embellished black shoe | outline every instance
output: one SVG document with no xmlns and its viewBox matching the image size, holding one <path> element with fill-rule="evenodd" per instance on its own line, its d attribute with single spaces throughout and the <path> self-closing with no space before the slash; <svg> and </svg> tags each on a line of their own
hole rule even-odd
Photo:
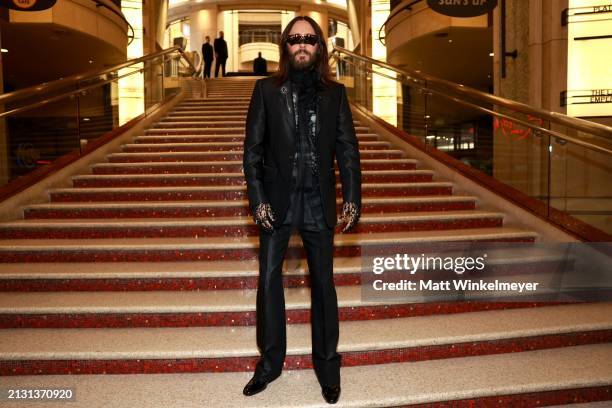
<svg viewBox="0 0 612 408">
<path fill-rule="evenodd" d="M 334 404 L 338 401 L 341 389 L 340 385 L 336 385 L 334 386 L 322 386 L 322 394 L 327 403 Z"/>
<path fill-rule="evenodd" d="M 247 396 L 251 396 L 256 394 L 266 389 L 268 383 L 265 381 L 261 379 L 254 376 L 245 386 L 243 390 L 243 394 Z"/>
</svg>

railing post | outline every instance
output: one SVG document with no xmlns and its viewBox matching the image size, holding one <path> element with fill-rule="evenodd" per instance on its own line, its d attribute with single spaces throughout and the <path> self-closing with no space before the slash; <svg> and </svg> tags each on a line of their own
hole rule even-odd
<svg viewBox="0 0 612 408">
<path fill-rule="evenodd" d="M 162 55 L 162 71 L 161 69 L 162 74 L 161 87 L 162 88 L 161 91 L 162 101 L 166 100 L 165 99 L 165 64 L 166 58 L 165 60 L 165 55 Z"/>
<path fill-rule="evenodd" d="M 82 144 L 80 136 L 80 95 L 76 93 L 75 101 L 76 99 L 76 129 L 77 141 L 79 149 L 79 153 L 81 156 L 82 152 Z"/>
</svg>

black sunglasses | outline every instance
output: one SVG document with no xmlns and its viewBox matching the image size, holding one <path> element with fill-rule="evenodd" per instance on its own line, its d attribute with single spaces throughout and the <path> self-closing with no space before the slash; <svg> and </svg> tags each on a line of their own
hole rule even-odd
<svg viewBox="0 0 612 408">
<path fill-rule="evenodd" d="M 319 39 L 318 35 L 312 34 L 304 34 L 306 35 L 298 34 L 294 34 L 287 37 L 287 43 L 293 46 L 294 45 L 298 44 L 303 43 L 310 45 L 314 45 L 318 43 Z"/>
</svg>

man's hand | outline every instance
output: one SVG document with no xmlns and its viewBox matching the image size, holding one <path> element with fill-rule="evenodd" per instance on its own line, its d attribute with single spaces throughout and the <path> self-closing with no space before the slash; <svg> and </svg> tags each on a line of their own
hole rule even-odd
<svg viewBox="0 0 612 408">
<path fill-rule="evenodd" d="M 254 219 L 256 224 L 260 225 L 269 231 L 273 231 L 273 226 L 271 222 L 275 220 L 273 212 L 270 204 L 265 202 L 261 202 L 256 208 L 254 214 Z"/>
<path fill-rule="evenodd" d="M 355 203 L 351 202 L 344 202 L 342 210 L 342 214 L 340 218 L 340 223 L 347 223 L 342 230 L 342 234 L 343 233 L 351 229 L 357 222 L 360 216 L 360 210 Z"/>
</svg>

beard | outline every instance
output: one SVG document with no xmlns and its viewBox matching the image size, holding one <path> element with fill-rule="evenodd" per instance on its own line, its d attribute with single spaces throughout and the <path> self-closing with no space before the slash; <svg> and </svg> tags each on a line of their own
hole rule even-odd
<svg viewBox="0 0 612 408">
<path fill-rule="evenodd" d="M 297 50 L 294 54 L 290 54 L 290 60 L 292 68 L 296 70 L 309 70 L 314 66 L 316 62 L 316 58 L 312 54 L 305 50 Z M 306 57 L 302 57 L 303 54 Z"/>
</svg>

